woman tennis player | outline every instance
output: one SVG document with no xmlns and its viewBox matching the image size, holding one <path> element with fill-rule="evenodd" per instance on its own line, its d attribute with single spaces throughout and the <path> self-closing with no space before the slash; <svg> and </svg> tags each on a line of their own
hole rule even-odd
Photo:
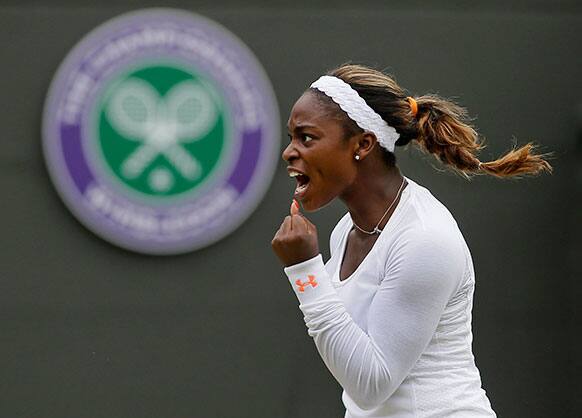
<svg viewBox="0 0 582 418">
<path fill-rule="evenodd" d="M 345 418 L 376 417 L 406 418 L 443 417 L 471 418 L 496 416 L 484 391 L 472 352 L 471 314 L 475 277 L 470 252 L 452 214 L 426 189 L 400 173 L 393 149 L 413 141 L 448 167 L 466 176 L 480 174 L 507 177 L 551 171 L 551 166 L 527 144 L 494 161 L 480 162 L 475 154 L 481 147 L 477 133 L 468 123 L 465 110 L 436 96 L 408 97 L 393 79 L 381 72 L 362 66 L 344 65 L 315 81 L 293 106 L 288 123 L 290 142 L 281 156 L 288 164 L 288 172 L 297 182 L 290 216 L 286 217 L 272 242 L 272 248 L 285 266 L 285 271 L 298 298 L 307 328 L 326 366 L 344 389 L 342 399 L 346 409 Z M 306 212 L 318 210 L 336 198 L 341 199 L 349 211 L 335 226 L 330 239 L 331 258 L 324 264 L 319 250 L 316 227 L 300 213 L 298 200 Z"/>
</svg>

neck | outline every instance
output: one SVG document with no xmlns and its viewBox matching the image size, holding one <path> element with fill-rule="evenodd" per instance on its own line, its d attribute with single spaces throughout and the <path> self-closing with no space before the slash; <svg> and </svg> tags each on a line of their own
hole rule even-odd
<svg viewBox="0 0 582 418">
<path fill-rule="evenodd" d="M 397 197 L 403 178 L 397 166 L 388 169 L 380 175 L 377 171 L 374 175 L 363 175 L 358 177 L 348 192 L 345 193 L 341 198 L 346 205 L 354 223 L 364 230 L 371 231 L 374 229 L 390 205 Z M 377 228 L 383 229 L 396 205 L 395 203 Z"/>
</svg>

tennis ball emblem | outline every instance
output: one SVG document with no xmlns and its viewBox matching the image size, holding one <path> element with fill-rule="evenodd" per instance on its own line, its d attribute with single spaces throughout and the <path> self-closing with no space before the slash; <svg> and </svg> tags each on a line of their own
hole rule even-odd
<svg viewBox="0 0 582 418">
<path fill-rule="evenodd" d="M 185 253 L 212 244 L 231 233 L 248 218 L 261 201 L 274 173 L 279 151 L 279 114 L 272 86 L 256 57 L 239 39 L 222 26 L 202 16 L 174 9 L 146 9 L 119 16 L 93 30 L 69 53 L 55 76 L 46 99 L 43 121 L 43 148 L 48 170 L 59 194 L 74 216 L 97 235 L 120 247 L 142 253 L 157 255 Z"/>
<path fill-rule="evenodd" d="M 220 159 L 225 145 L 224 136 L 225 127 L 224 106 L 218 93 L 210 83 L 191 73 L 167 66 L 145 67 L 116 81 L 106 92 L 98 108 L 98 132 L 99 144 L 106 164 L 117 180 L 129 188 L 149 196 L 176 196 L 194 189 L 210 176 Z"/>
</svg>

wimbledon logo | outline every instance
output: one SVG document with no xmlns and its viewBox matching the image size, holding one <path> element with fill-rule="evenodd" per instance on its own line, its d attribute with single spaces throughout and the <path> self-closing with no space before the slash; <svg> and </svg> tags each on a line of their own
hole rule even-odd
<svg viewBox="0 0 582 418">
<path fill-rule="evenodd" d="M 73 49 L 55 76 L 45 105 L 43 136 L 45 156 L 51 177 L 64 201 L 78 219 L 97 234 L 117 245 L 131 250 L 152 254 L 175 254 L 193 250 L 212 243 L 227 235 L 245 220 L 259 203 L 272 177 L 279 147 L 279 119 L 273 91 L 260 65 L 249 50 L 226 29 L 200 16 L 168 9 L 152 9 L 123 15 L 94 30 Z"/>
</svg>

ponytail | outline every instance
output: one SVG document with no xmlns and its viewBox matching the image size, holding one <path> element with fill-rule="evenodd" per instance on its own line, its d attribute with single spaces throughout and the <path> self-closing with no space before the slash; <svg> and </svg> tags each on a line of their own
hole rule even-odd
<svg viewBox="0 0 582 418">
<path fill-rule="evenodd" d="M 534 153 L 535 147 L 531 142 L 522 147 L 513 149 L 497 160 L 486 162 L 481 162 L 476 155 L 484 146 L 477 133 L 470 124 L 466 110 L 452 102 L 433 95 L 425 95 L 416 99 L 418 108 L 417 121 L 417 136 L 416 140 L 424 151 L 432 154 L 443 163 L 465 177 L 474 174 L 489 174 L 500 178 L 527 175 L 535 175 L 545 172 L 552 172 L 552 167 L 545 159 L 548 155 Z"/>
<path fill-rule="evenodd" d="M 336 76 L 352 86 L 373 110 L 400 134 L 400 138 L 396 141 L 396 146 L 404 146 L 414 139 L 422 150 L 433 155 L 448 167 L 467 178 L 472 175 L 487 174 L 502 178 L 526 175 L 535 175 L 545 172 L 552 172 L 552 166 L 545 160 L 551 155 L 536 153 L 534 144 L 529 143 L 522 147 L 513 149 L 497 160 L 486 162 L 479 161 L 477 154 L 484 146 L 478 134 L 470 123 L 466 110 L 451 101 L 445 100 L 435 95 L 424 95 L 413 99 L 407 96 L 404 91 L 393 78 L 379 71 L 363 66 L 346 64 L 330 72 L 329 75 Z M 394 155 L 386 150 L 387 156 L 386 161 L 393 165 L 395 161 Z M 358 129 L 354 122 L 350 120 L 352 128 Z"/>
</svg>

